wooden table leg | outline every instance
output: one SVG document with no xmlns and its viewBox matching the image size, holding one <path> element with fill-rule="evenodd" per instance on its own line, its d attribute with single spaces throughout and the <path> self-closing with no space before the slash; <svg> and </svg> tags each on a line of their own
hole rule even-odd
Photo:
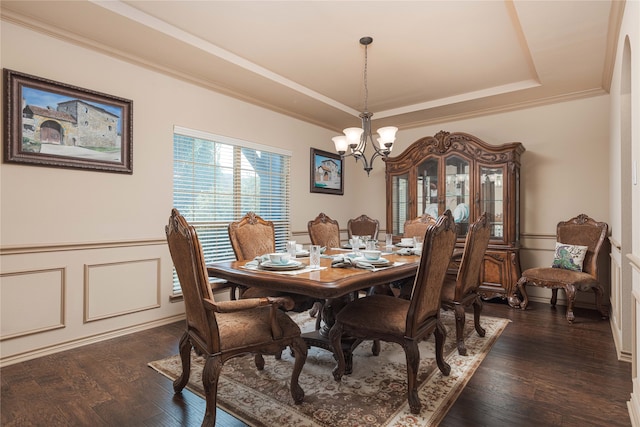
<svg viewBox="0 0 640 427">
<path fill-rule="evenodd" d="M 335 321 L 336 314 L 347 304 L 354 299 L 352 295 L 348 295 L 343 297 L 325 300 L 322 312 L 322 321 L 319 329 L 308 333 L 302 334 L 302 338 L 304 339 L 308 346 L 312 346 L 324 349 L 335 354 L 332 346 L 329 340 L 329 332 Z M 346 363 L 345 374 L 351 374 L 353 365 L 352 354 L 355 349 L 362 341 L 351 338 L 343 338 L 342 345 Z"/>
</svg>

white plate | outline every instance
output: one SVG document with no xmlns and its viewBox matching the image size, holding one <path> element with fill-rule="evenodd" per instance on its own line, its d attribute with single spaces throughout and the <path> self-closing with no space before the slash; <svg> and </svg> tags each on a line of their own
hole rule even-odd
<svg viewBox="0 0 640 427">
<path fill-rule="evenodd" d="M 390 264 L 390 261 L 384 258 L 380 258 L 376 260 L 371 260 L 367 259 L 364 257 L 358 257 L 354 258 L 354 261 L 361 262 L 365 262 L 370 264 L 374 266 L 382 266 Z"/>
<path fill-rule="evenodd" d="M 305 256 L 309 256 L 309 251 L 307 250 L 304 250 L 296 252 L 296 256 L 298 257 L 298 256 L 302 257 Z"/>
<path fill-rule="evenodd" d="M 468 218 L 469 212 L 469 207 L 464 203 L 459 203 L 455 208 L 452 214 L 455 221 L 456 222 L 461 222 Z"/>
<path fill-rule="evenodd" d="M 425 212 L 427 214 L 435 218 L 439 217 L 438 216 L 438 205 L 434 203 L 435 204 L 429 204 L 426 209 Z"/>
<path fill-rule="evenodd" d="M 293 260 L 291 260 L 286 264 L 275 264 L 270 261 L 265 261 L 260 264 L 259 268 L 267 270 L 294 270 L 304 268 L 306 265 L 301 262 Z"/>
<path fill-rule="evenodd" d="M 347 249 L 351 249 L 352 247 L 353 246 L 349 243 L 347 243 L 342 246 L 342 247 Z M 362 244 L 358 247 L 361 249 L 363 249 L 367 247 L 363 244 Z"/>
</svg>

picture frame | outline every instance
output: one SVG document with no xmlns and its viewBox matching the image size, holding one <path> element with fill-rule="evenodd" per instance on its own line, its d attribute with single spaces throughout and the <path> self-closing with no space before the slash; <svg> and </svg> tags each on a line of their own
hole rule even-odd
<svg viewBox="0 0 640 427">
<path fill-rule="evenodd" d="M 132 174 L 132 127 L 133 101 L 11 70 L 4 69 L 4 139 L 3 162 L 8 163 Z"/>
<path fill-rule="evenodd" d="M 310 191 L 313 193 L 321 193 L 343 195 L 344 191 L 344 171 L 343 158 L 338 154 L 311 148 L 310 171 Z"/>
</svg>

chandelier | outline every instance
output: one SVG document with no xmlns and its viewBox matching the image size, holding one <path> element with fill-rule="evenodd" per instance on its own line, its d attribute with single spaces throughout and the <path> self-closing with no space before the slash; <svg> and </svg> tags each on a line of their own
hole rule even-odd
<svg viewBox="0 0 640 427">
<path fill-rule="evenodd" d="M 350 127 L 343 130 L 344 135 L 337 136 L 332 138 L 337 152 L 343 157 L 353 156 L 357 161 L 362 159 L 364 169 L 369 176 L 375 158 L 380 156 L 386 158 L 391 152 L 397 130 L 397 127 L 390 126 L 377 129 L 378 136 L 377 143 L 374 143 L 371 128 L 371 118 L 374 114 L 368 111 L 368 92 L 367 69 L 368 61 L 367 48 L 374 40 L 370 37 L 363 37 L 358 41 L 365 47 L 364 75 L 364 90 L 365 94 L 364 103 L 364 110 L 359 116 L 362 121 L 362 128 Z M 368 142 L 374 151 L 368 160 L 365 154 Z"/>
</svg>

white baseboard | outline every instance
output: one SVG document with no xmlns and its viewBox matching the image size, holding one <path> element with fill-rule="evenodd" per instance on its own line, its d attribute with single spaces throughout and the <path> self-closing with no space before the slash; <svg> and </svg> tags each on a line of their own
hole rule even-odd
<svg viewBox="0 0 640 427">
<path fill-rule="evenodd" d="M 0 368 L 40 357 L 80 347 L 114 338 L 168 324 L 176 322 L 185 319 L 185 314 L 178 315 L 141 324 L 131 326 L 117 330 L 111 331 L 96 335 L 65 342 L 19 354 L 6 357 L 0 360 Z"/>
</svg>

